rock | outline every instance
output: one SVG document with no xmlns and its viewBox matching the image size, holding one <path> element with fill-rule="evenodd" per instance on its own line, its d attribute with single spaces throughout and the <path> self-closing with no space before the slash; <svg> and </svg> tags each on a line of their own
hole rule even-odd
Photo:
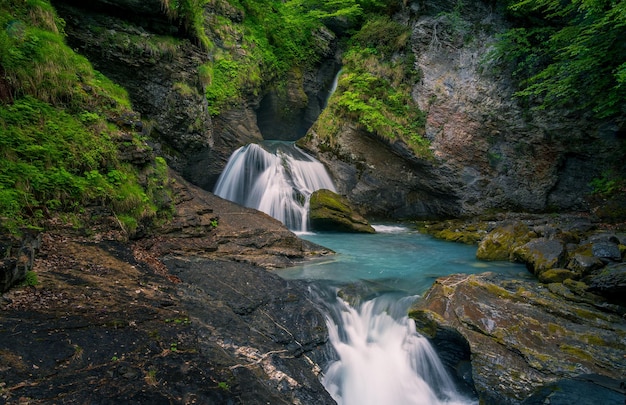
<svg viewBox="0 0 626 405">
<path fill-rule="evenodd" d="M 561 269 L 553 268 L 541 272 L 538 276 L 539 281 L 545 284 L 554 283 L 560 283 L 567 279 L 577 279 L 579 276 L 571 270 L 565 269 Z"/>
<path fill-rule="evenodd" d="M 626 323 L 619 313 L 610 311 L 601 299 L 591 302 L 580 302 L 564 299 L 533 281 L 521 281 L 501 274 L 484 273 L 476 275 L 455 275 L 439 278 L 433 286 L 411 310 L 410 315 L 435 343 L 441 338 L 448 339 L 447 334 L 439 335 L 439 331 L 453 329 L 459 332 L 469 344 L 472 362 L 472 376 L 482 404 L 517 404 L 535 392 L 537 388 L 565 379 L 577 378 L 582 375 L 595 374 L 620 381 L 626 373 Z M 580 392 L 563 392 L 564 396 L 574 403 Z M 586 401 L 595 398 L 593 392 L 585 395 Z"/>
<path fill-rule="evenodd" d="M 574 253 L 571 257 L 566 267 L 576 272 L 582 276 L 588 275 L 595 270 L 602 268 L 604 264 L 600 259 L 594 256 L 581 253 Z"/>
<path fill-rule="evenodd" d="M 621 252 L 618 245 L 616 243 L 608 242 L 594 242 L 592 245 L 592 252 L 594 256 L 602 260 L 607 261 L 621 261 Z"/>
<path fill-rule="evenodd" d="M 19 240 L 7 234 L 0 234 L 0 293 L 5 292 L 18 283 L 23 281 L 26 277 L 26 273 L 32 269 L 35 255 L 41 244 L 41 235 L 37 232 L 25 230 L 23 235 Z"/>
<path fill-rule="evenodd" d="M 189 255 L 227 259 L 251 263 L 267 268 L 281 268 L 291 265 L 311 254 L 310 248 L 315 249 L 315 254 L 330 253 L 328 249 L 312 246 L 304 242 L 277 220 L 259 211 L 241 206 L 204 191 L 186 181 L 172 171 L 175 208 L 175 214 L 171 221 L 155 230 L 158 236 L 154 238 L 145 238 L 137 242 L 143 248 L 159 257 L 168 254 Z"/>
<path fill-rule="evenodd" d="M 504 261 L 513 259 L 513 251 L 518 247 L 528 242 L 534 235 L 526 225 L 520 222 L 516 222 L 511 224 L 507 224 L 496 228 L 487 234 L 480 242 L 477 249 L 476 257 L 481 260 L 488 260 L 495 261 L 500 260 Z"/>
<path fill-rule="evenodd" d="M 618 304 L 626 306 L 626 263 L 620 263 L 618 264 L 612 264 L 607 266 L 597 274 L 590 276 L 587 280 L 589 286 L 589 290 L 595 293 L 603 296 Z"/>
<path fill-rule="evenodd" d="M 347 199 L 329 190 L 323 189 L 316 191 L 311 195 L 309 213 L 310 224 L 313 230 L 370 233 L 375 233 L 374 229 L 365 218 L 364 218 L 353 209 Z"/>
<path fill-rule="evenodd" d="M 562 266 L 565 256 L 565 251 L 562 242 L 558 240 L 542 238 L 536 238 L 521 246 L 515 249 L 513 253 L 515 260 L 525 263 L 528 268 L 533 274 L 538 275 L 546 270 L 557 267 Z"/>
<path fill-rule="evenodd" d="M 612 404 L 617 405 L 622 405 L 626 391 L 623 386 L 624 382 L 596 375 L 582 375 L 575 378 L 561 380 L 538 389 L 534 394 L 522 401 L 521 405 L 569 405 L 573 404 L 582 405 Z"/>
</svg>

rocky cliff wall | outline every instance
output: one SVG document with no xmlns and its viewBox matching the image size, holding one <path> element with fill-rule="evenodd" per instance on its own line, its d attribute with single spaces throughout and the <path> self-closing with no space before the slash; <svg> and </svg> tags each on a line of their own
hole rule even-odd
<svg viewBox="0 0 626 405">
<path fill-rule="evenodd" d="M 344 122 L 332 150 L 324 149 L 314 131 L 305 145 L 327 165 L 337 181 L 337 188 L 370 215 L 386 214 L 394 218 L 413 217 L 472 215 L 495 209 L 538 212 L 553 210 L 586 210 L 591 180 L 600 176 L 610 164 L 620 160 L 620 124 L 616 122 L 601 122 L 567 111 L 532 111 L 513 97 L 516 88 L 510 74 L 511 67 L 503 66 L 488 57 L 498 34 L 506 28 L 506 20 L 488 1 L 471 3 L 412 1 L 393 18 L 411 29 L 410 47 L 421 79 L 414 84 L 412 95 L 426 115 L 425 137 L 431 142 L 434 161 L 416 159 L 402 144 L 384 141 L 350 122 Z"/>
<path fill-rule="evenodd" d="M 473 3 L 420 1 L 405 2 L 393 18 L 410 29 L 409 51 L 419 77 L 412 87 L 412 97 L 426 114 L 425 136 L 430 142 L 434 160 L 418 159 L 403 142 L 391 142 L 367 131 L 347 118 L 331 117 L 342 128 L 332 149 L 325 148 L 310 128 L 324 106 L 331 81 L 338 68 L 340 51 L 334 32 L 320 29 L 316 43 L 321 62 L 307 71 L 295 66 L 287 76 L 252 89 L 240 105 L 233 105 L 212 117 L 204 95 L 207 84 L 199 80 L 198 67 L 210 60 L 214 52 L 203 51 L 177 20 L 168 18 L 159 1 L 139 5 L 127 0 L 94 2 L 88 9 L 68 1 L 54 2 L 66 22 L 70 44 L 90 59 L 96 68 L 126 87 L 157 149 L 177 171 L 196 185 L 211 190 L 231 153 L 239 146 L 264 139 L 295 140 L 309 131 L 306 142 L 300 142 L 329 168 L 340 193 L 346 195 L 365 215 L 392 218 L 427 218 L 472 215 L 495 209 L 523 211 L 586 210 L 591 180 L 600 176 L 612 162 L 622 159 L 619 122 L 601 122 L 566 111 L 533 112 L 513 97 L 515 87 L 508 68 L 486 58 L 498 34 L 506 28 L 506 21 L 490 2 Z M 210 2 L 204 11 L 207 21 L 216 16 L 238 22 L 245 16 Z M 221 52 L 239 52 L 236 46 Z"/>
<path fill-rule="evenodd" d="M 240 146 L 265 139 L 278 139 L 295 140 L 306 132 L 324 106 L 333 77 L 338 69 L 336 37 L 330 30 L 316 31 L 316 50 L 321 62 L 308 69 L 294 67 L 287 77 L 269 78 L 259 84 L 257 88 L 246 89 L 244 100 L 236 105 L 230 105 L 212 117 L 205 95 L 206 88 L 211 85 L 198 74 L 200 66 L 213 60 L 216 52 L 243 52 L 240 38 L 233 34 L 234 45 L 224 45 L 225 40 L 209 29 L 208 24 L 215 19 L 239 24 L 244 16 L 225 2 L 211 2 L 204 7 L 204 17 L 207 22 L 207 33 L 217 48 L 207 52 L 184 27 L 184 22 L 169 16 L 162 1 L 141 2 L 121 0 L 103 0 L 85 4 L 68 0 L 59 0 L 54 2 L 59 14 L 67 22 L 66 31 L 70 45 L 88 58 L 95 68 L 128 90 L 134 108 L 141 113 L 145 131 L 153 140 L 155 149 L 167 159 L 169 165 L 193 183 L 207 190 L 212 189 L 232 152 Z"/>
</svg>

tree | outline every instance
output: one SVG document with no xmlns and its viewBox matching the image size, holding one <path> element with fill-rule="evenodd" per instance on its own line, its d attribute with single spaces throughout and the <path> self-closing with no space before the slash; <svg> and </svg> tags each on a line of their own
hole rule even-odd
<svg viewBox="0 0 626 405">
<path fill-rule="evenodd" d="M 516 26 L 503 34 L 495 54 L 516 65 L 515 75 L 519 81 L 520 89 L 515 95 L 537 101 L 537 108 L 542 109 L 552 106 L 562 106 L 576 110 L 592 110 L 599 119 L 626 113 L 626 0 L 507 0 L 507 6 Z"/>
</svg>

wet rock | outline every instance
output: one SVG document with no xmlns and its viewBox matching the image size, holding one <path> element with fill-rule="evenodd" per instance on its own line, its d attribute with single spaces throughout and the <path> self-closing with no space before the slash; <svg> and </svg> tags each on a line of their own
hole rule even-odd
<svg viewBox="0 0 626 405">
<path fill-rule="evenodd" d="M 367 233 L 375 233 L 374 229 L 365 218 L 364 218 L 353 209 L 347 199 L 329 190 L 324 189 L 315 191 L 311 196 L 310 201 L 309 217 L 312 228 L 316 230 Z"/>
<path fill-rule="evenodd" d="M 590 277 L 587 281 L 589 285 L 589 290 L 606 297 L 619 304 L 626 306 L 626 263 L 615 264 L 609 265 L 597 274 Z"/>
<path fill-rule="evenodd" d="M 521 246 L 515 249 L 513 255 L 516 260 L 526 264 L 528 268 L 533 274 L 537 275 L 549 269 L 561 266 L 565 258 L 566 253 L 563 244 L 560 240 L 541 238 L 536 238 Z"/>
<path fill-rule="evenodd" d="M 624 382 L 596 375 L 584 375 L 571 379 L 567 379 L 559 381 L 541 388 L 535 393 L 523 401 L 521 405 L 569 405 L 573 404 L 582 405 L 612 404 L 617 405 L 622 405 L 626 397 L 626 390 L 624 387 Z"/>
<path fill-rule="evenodd" d="M 535 392 L 535 388 L 587 374 L 596 374 L 619 381 L 626 374 L 626 358 L 622 355 L 626 349 L 626 323 L 620 314 L 612 311 L 600 297 L 590 295 L 578 301 L 566 299 L 533 281 L 524 281 L 492 273 L 485 273 L 477 275 L 454 275 L 440 278 L 409 313 L 418 326 L 425 324 L 430 325 L 424 332 L 435 341 L 447 335 L 437 331 L 452 328 L 458 331 L 468 343 L 471 351 L 473 379 L 482 404 L 517 404 Z M 577 403 L 579 392 L 564 392 L 570 403 Z M 577 297 L 579 292 L 573 285 L 568 293 Z M 590 401 L 596 394 L 589 393 L 584 397 Z M 559 283 L 549 285 L 566 286 Z"/>
<path fill-rule="evenodd" d="M 516 221 L 515 223 L 503 225 L 496 228 L 490 232 L 479 242 L 477 250 L 476 257 L 481 260 L 511 260 L 513 257 L 513 252 L 517 247 L 521 246 L 530 241 L 531 237 L 536 236 L 525 224 Z"/>
</svg>

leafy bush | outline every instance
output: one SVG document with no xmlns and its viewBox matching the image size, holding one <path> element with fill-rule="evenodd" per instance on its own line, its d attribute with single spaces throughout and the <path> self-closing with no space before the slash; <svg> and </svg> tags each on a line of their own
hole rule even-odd
<svg viewBox="0 0 626 405">
<path fill-rule="evenodd" d="M 492 56 L 516 67 L 515 72 L 520 88 L 516 95 L 534 103 L 539 110 L 559 105 L 576 110 L 592 110 L 600 119 L 624 113 L 623 107 L 626 101 L 626 47 L 621 45 L 626 37 L 626 0 L 613 1 L 605 0 L 529 0 L 519 1 L 508 0 L 503 2 L 507 5 L 515 26 L 503 34 Z"/>
</svg>

